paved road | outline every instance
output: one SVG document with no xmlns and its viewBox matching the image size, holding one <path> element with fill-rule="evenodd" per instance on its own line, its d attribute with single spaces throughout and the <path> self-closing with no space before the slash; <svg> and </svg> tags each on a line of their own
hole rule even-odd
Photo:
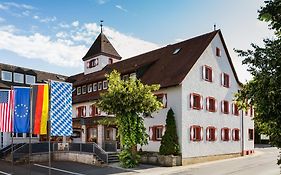
<svg viewBox="0 0 281 175">
<path fill-rule="evenodd" d="M 119 174 L 119 173 L 123 174 L 151 175 L 158 175 L 162 174 L 177 175 L 280 175 L 281 170 L 276 164 L 278 154 L 278 150 L 275 148 L 260 148 L 256 150 L 256 155 L 252 156 L 248 156 L 231 159 L 205 163 L 187 166 L 169 168 L 167 167 L 158 167 L 146 165 L 142 165 L 136 169 L 130 170 L 126 170 L 116 167 L 95 167 L 97 166 L 83 164 L 71 162 L 52 162 L 52 175 L 102 175 Z M 31 175 L 48 175 L 48 170 L 47 163 L 41 163 L 39 164 L 32 164 L 31 169 Z M 10 175 L 12 171 L 11 164 L 4 161 L 0 161 L 0 175 Z M 29 175 L 29 171 L 28 165 L 16 165 L 14 168 L 14 175 Z"/>
<path fill-rule="evenodd" d="M 275 148 L 259 148 L 255 150 L 259 152 L 257 156 L 252 156 L 234 159 L 233 160 L 221 161 L 210 163 L 203 165 L 195 166 L 187 169 L 182 172 L 176 173 L 170 173 L 173 175 L 280 175 L 281 171 L 280 167 L 276 164 L 278 156 L 278 150 Z"/>
</svg>

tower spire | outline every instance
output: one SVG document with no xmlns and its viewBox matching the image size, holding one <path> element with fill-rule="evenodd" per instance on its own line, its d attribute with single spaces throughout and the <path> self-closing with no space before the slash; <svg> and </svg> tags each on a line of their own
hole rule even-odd
<svg viewBox="0 0 281 175">
<path fill-rule="evenodd" d="M 103 33 L 103 22 L 105 21 L 101 20 L 100 21 L 101 33 Z"/>
</svg>

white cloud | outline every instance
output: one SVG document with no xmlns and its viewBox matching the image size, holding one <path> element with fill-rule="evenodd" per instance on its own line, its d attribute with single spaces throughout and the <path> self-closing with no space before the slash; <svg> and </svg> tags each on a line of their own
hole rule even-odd
<svg viewBox="0 0 281 175">
<path fill-rule="evenodd" d="M 21 4 L 13 2 L 6 2 L 2 4 L 6 5 L 7 9 L 11 7 L 14 7 L 20 9 L 32 10 L 35 9 L 33 6 L 25 4 Z"/>
<path fill-rule="evenodd" d="M 1 40 L 0 41 L 0 49 L 8 50 L 17 54 L 24 57 L 31 59 L 40 59 L 52 64 L 61 66 L 74 67 L 80 67 L 82 63 L 81 64 L 81 59 L 87 51 L 86 47 L 82 45 L 77 45 L 73 46 L 66 42 L 63 42 L 63 40 L 57 40 L 53 41 L 47 36 L 41 35 L 40 33 L 36 33 L 33 35 L 26 36 L 20 35 L 15 35 L 14 33 L 5 31 L 0 31 Z"/>
<path fill-rule="evenodd" d="M 62 28 L 69 28 L 71 26 L 65 23 L 59 23 L 58 26 Z"/>
<path fill-rule="evenodd" d="M 15 34 L 16 28 L 13 26 L 0 26 L 0 34 L 1 38 L 0 43 L 0 49 L 8 50 L 28 59 L 39 59 L 55 65 L 69 67 L 81 67 L 82 63 L 81 58 L 84 56 L 95 39 L 100 32 L 100 27 L 95 23 L 87 23 L 82 25 L 78 28 L 74 27 L 73 30 L 66 31 L 66 30 L 59 32 L 55 34 L 55 39 L 51 37 L 37 32 L 31 35 Z M 159 46 L 153 43 L 145 41 L 135 37 L 124 34 L 112 28 L 104 27 L 104 32 L 112 44 L 118 52 L 124 59 L 158 48 Z M 70 24 L 65 24 L 70 26 Z"/>
<path fill-rule="evenodd" d="M 18 31 L 18 29 L 13 25 L 3 25 L 5 26 L 0 26 L 0 31 L 6 31 L 4 32 L 14 33 Z"/>
<path fill-rule="evenodd" d="M 44 18 L 37 15 L 35 15 L 34 14 L 33 19 L 40 21 L 39 22 L 45 23 L 54 22 L 58 19 L 54 16 L 52 17 L 46 17 Z"/>
<path fill-rule="evenodd" d="M 53 22 L 57 20 L 57 19 L 54 15 L 53 17 L 39 18 L 39 21 L 43 23 Z"/>
<path fill-rule="evenodd" d="M 34 14 L 33 19 L 39 19 L 39 16 L 35 15 Z"/>
<path fill-rule="evenodd" d="M 124 8 L 120 5 L 115 5 L 115 7 L 122 11 L 127 12 L 128 12 L 128 10 Z"/>
<path fill-rule="evenodd" d="M 3 10 L 7 10 L 8 8 L 9 7 L 2 4 L 0 4 L 0 9 Z"/>
<path fill-rule="evenodd" d="M 74 21 L 73 23 L 72 21 L 72 26 L 77 27 L 79 26 L 79 21 Z"/>
</svg>

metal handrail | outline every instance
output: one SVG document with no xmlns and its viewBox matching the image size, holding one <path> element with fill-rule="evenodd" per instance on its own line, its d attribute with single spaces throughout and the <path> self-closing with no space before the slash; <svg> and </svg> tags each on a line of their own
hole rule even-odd
<svg viewBox="0 0 281 175">
<path fill-rule="evenodd" d="M 108 163 L 108 153 L 106 152 L 94 142 L 93 143 L 93 151 L 100 159 L 106 163 Z"/>
</svg>

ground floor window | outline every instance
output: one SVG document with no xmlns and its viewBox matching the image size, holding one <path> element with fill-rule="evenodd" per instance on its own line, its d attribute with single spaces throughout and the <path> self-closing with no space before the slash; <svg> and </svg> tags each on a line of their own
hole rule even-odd
<svg viewBox="0 0 281 175">
<path fill-rule="evenodd" d="M 221 131 L 221 140 L 224 141 L 229 141 L 230 139 L 230 129 L 228 128 L 222 128 Z"/>
<path fill-rule="evenodd" d="M 217 136 L 216 129 L 216 128 L 212 126 L 210 126 L 206 128 L 206 140 L 209 141 L 216 141 L 217 137 L 216 134 Z"/>
<path fill-rule="evenodd" d="M 149 127 L 149 136 L 150 140 L 155 141 L 160 141 L 162 140 L 162 136 L 164 135 L 165 130 L 165 126 L 161 125 L 159 125 L 155 126 Z"/>
<path fill-rule="evenodd" d="M 240 132 L 238 128 L 236 128 L 232 130 L 232 140 L 235 141 L 239 141 L 240 139 Z"/>
<path fill-rule="evenodd" d="M 253 140 L 254 136 L 254 130 L 253 129 L 249 129 L 248 132 L 248 138 L 249 136 L 248 140 Z"/>
<path fill-rule="evenodd" d="M 203 127 L 202 127 L 198 125 L 194 125 L 190 127 L 190 140 L 193 141 L 202 141 L 203 139 Z"/>
</svg>

